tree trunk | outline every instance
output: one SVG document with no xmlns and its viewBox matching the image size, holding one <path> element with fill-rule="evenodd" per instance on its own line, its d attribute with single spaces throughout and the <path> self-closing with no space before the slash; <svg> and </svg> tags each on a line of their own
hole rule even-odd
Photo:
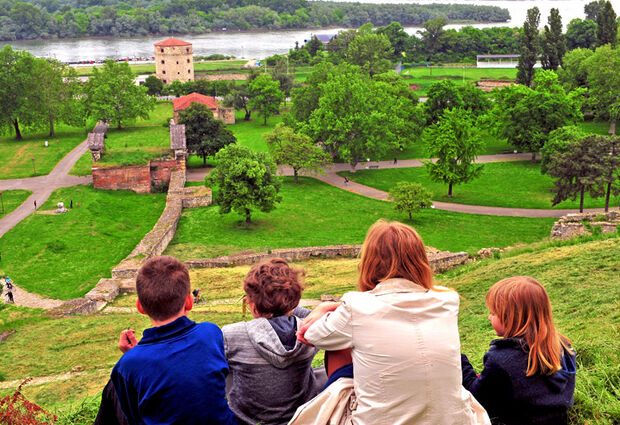
<svg viewBox="0 0 620 425">
<path fill-rule="evenodd" d="M 203 161 L 203 166 L 207 167 L 206 166 L 206 155 L 202 155 Z"/>
<path fill-rule="evenodd" d="M 251 116 L 251 111 L 249 111 L 246 107 L 245 112 L 244 122 L 245 121 L 249 121 Z"/>
<path fill-rule="evenodd" d="M 609 204 L 611 188 L 612 185 L 611 181 L 608 181 L 607 186 L 605 202 L 605 212 L 608 212 L 609 210 Z"/>
<path fill-rule="evenodd" d="M 450 198 L 452 198 L 452 188 L 453 184 L 451 183 L 449 183 L 449 187 L 448 196 Z"/>
<path fill-rule="evenodd" d="M 412 221 L 412 214 L 413 213 L 409 212 L 409 220 Z"/>
<path fill-rule="evenodd" d="M 265 113 L 264 118 L 264 126 L 267 126 L 267 116 Z"/>
<path fill-rule="evenodd" d="M 246 217 L 246 223 L 249 224 L 251 223 L 251 211 L 249 209 L 245 209 Z"/>
<path fill-rule="evenodd" d="M 297 183 L 298 183 L 298 170 L 297 168 L 293 168 L 294 172 L 294 182 Z"/>
<path fill-rule="evenodd" d="M 585 188 L 586 187 L 582 186 L 580 194 L 580 213 L 583 213 L 584 195 L 585 193 Z"/>
<path fill-rule="evenodd" d="M 118 120 L 118 122 L 117 129 L 121 130 L 119 129 L 123 128 L 121 126 L 121 120 Z"/>
<path fill-rule="evenodd" d="M 50 131 L 49 136 L 51 137 L 55 137 L 54 122 L 53 118 L 50 114 L 49 120 L 50 126 Z"/>
<path fill-rule="evenodd" d="M 16 117 L 13 121 L 13 123 L 16 135 L 16 140 L 20 141 L 23 140 L 19 127 L 18 119 Z"/>
<path fill-rule="evenodd" d="M 531 162 L 534 163 L 536 162 L 536 152 L 532 152 L 532 155 Z"/>
</svg>

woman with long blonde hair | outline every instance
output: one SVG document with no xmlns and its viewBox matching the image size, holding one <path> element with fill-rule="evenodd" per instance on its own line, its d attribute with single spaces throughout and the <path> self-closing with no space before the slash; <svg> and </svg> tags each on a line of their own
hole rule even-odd
<svg viewBox="0 0 620 425">
<path fill-rule="evenodd" d="M 353 425 L 438 424 L 468 424 L 476 423 L 470 404 L 469 394 L 461 387 L 460 348 L 457 320 L 459 300 L 457 293 L 448 289 L 434 286 L 432 272 L 422 240 L 413 228 L 397 222 L 378 221 L 369 230 L 362 248 L 358 286 L 359 292 L 345 293 L 340 303 L 325 303 L 316 308 L 299 329 L 298 338 L 329 352 L 336 352 L 337 365 L 332 365 L 334 357 L 329 356 L 328 373 L 345 362 L 341 360 L 348 355 L 354 369 L 353 384 L 357 404 L 351 415 Z"/>
<path fill-rule="evenodd" d="M 553 322 L 550 299 L 544 287 L 535 279 L 525 276 L 516 276 L 501 280 L 492 286 L 486 296 L 486 304 L 490 312 L 489 319 L 497 335 L 503 338 L 492 340 L 490 349 L 484 358 L 484 369 L 478 377 L 466 356 L 462 355 L 463 384 L 487 410 L 494 423 L 522 425 L 537 424 L 566 424 L 568 408 L 572 405 L 575 382 L 575 355 L 568 339 L 558 332 Z"/>
</svg>

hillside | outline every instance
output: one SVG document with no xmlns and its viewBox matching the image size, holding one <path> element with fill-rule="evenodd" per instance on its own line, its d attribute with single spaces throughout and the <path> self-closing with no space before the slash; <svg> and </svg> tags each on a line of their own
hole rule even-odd
<svg viewBox="0 0 620 425">
<path fill-rule="evenodd" d="M 620 422 L 620 403 L 617 398 L 620 379 L 619 297 L 620 291 L 620 238 L 614 237 L 565 243 L 546 243 L 531 245 L 502 254 L 502 258 L 473 263 L 436 277 L 438 283 L 452 287 L 462 295 L 460 322 L 462 348 L 477 368 L 494 334 L 488 321 L 484 298 L 487 289 L 500 278 L 516 275 L 529 275 L 538 279 L 546 286 L 551 298 L 556 322 L 561 332 L 571 339 L 577 351 L 579 367 L 574 407 L 571 412 L 573 424 L 611 424 Z M 0 333 L 11 329 L 16 331 L 0 345 L 0 396 L 11 393 L 16 388 L 16 381 L 29 376 L 50 377 L 50 382 L 34 382 L 26 386 L 24 394 L 31 400 L 60 414 L 60 423 L 92 423 L 92 417 L 98 404 L 98 393 L 105 383 L 113 365 L 119 357 L 116 346 L 118 332 L 131 326 L 140 331 L 148 325 L 146 318 L 132 311 L 136 296 L 124 296 L 97 315 L 54 318 L 35 310 L 6 306 L 0 310 Z M 221 325 L 241 320 L 241 280 L 249 267 L 193 270 L 191 275 L 194 286 L 201 288 L 206 300 L 191 313 L 191 318 L 198 321 L 211 321 Z M 305 298 L 318 298 L 322 294 L 340 294 L 355 287 L 357 260 L 315 260 L 298 264 L 307 271 Z"/>
</svg>

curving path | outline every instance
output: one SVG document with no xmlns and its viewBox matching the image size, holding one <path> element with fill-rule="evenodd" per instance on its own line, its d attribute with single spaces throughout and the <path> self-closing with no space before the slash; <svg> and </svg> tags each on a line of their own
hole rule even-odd
<svg viewBox="0 0 620 425">
<path fill-rule="evenodd" d="M 550 217 L 560 217 L 570 213 L 577 213 L 578 209 L 535 209 L 513 208 L 482 206 L 433 201 L 433 208 L 448 211 L 473 214 L 537 218 Z M 325 174 L 311 176 L 326 183 L 357 194 L 382 201 L 388 201 L 388 193 L 375 188 L 351 181 L 346 186 L 343 177 L 339 176 L 337 172 L 352 170 L 349 164 L 338 163 L 325 170 Z M 511 153 L 509 154 L 481 155 L 477 158 L 476 163 L 484 163 L 514 161 L 524 161 L 532 159 L 530 153 Z M 398 160 L 396 164 L 392 161 L 369 162 L 368 165 L 383 169 L 388 168 L 401 168 L 420 167 L 424 165 L 419 159 L 411 159 L 407 160 Z M 202 181 L 209 170 L 205 169 L 187 170 L 187 181 Z M 278 173 L 285 176 L 292 176 L 294 171 L 289 167 L 279 166 Z M 603 208 L 596 209 L 585 209 L 584 212 L 604 212 Z M 367 168 L 365 164 L 360 164 L 357 169 Z"/>
</svg>

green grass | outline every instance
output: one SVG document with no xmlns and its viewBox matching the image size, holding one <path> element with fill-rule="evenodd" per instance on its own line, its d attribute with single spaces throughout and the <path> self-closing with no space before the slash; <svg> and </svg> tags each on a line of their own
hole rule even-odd
<svg viewBox="0 0 620 425">
<path fill-rule="evenodd" d="M 267 126 L 263 125 L 264 121 L 263 117 L 254 112 L 252 114 L 250 121 L 244 121 L 243 119 L 245 114 L 244 111 L 236 110 L 236 124 L 227 126 L 227 128 L 233 132 L 239 144 L 250 148 L 255 151 L 262 152 L 267 152 L 268 148 L 266 143 L 262 136 L 265 133 L 274 129 L 277 123 L 281 122 L 281 116 L 270 117 L 267 121 Z"/>
<path fill-rule="evenodd" d="M 220 60 L 216 61 L 194 62 L 194 71 L 197 72 L 219 71 L 226 72 L 244 70 L 243 65 L 248 62 L 245 60 Z M 130 67 L 135 75 L 144 74 L 155 74 L 155 66 L 154 62 L 149 64 L 132 64 Z M 93 74 L 93 68 L 101 69 L 103 65 L 98 65 L 96 66 L 75 68 L 78 75 L 81 76 L 89 76 Z"/>
<path fill-rule="evenodd" d="M 183 211 L 176 235 L 165 253 L 185 259 L 225 255 L 249 249 L 260 250 L 276 248 L 331 245 L 340 244 L 360 244 L 363 240 L 368 227 L 378 219 L 403 220 L 407 217 L 395 212 L 391 203 L 374 200 L 333 187 L 311 178 L 300 178 L 300 184 L 294 184 L 291 178 L 284 178 L 281 193 L 283 200 L 272 213 L 254 212 L 252 216 L 254 223 L 248 226 L 238 214 L 220 215 L 216 206 Z M 435 210 L 425 210 L 415 217 L 413 224 L 420 233 L 427 244 L 443 250 L 474 252 L 483 247 L 497 246 L 502 247 L 519 243 L 527 243 L 537 241 L 547 237 L 554 220 L 488 216 L 455 213 Z"/>
<path fill-rule="evenodd" d="M 110 270 L 132 251 L 135 246 L 158 220 L 165 205 L 165 194 L 140 195 L 127 191 L 107 191 L 95 190 L 90 186 L 76 186 L 56 190 L 37 213 L 28 217 L 4 235 L 0 241 L 2 256 L 1 271 L 14 279 L 17 285 L 31 292 L 54 298 L 69 299 L 82 296 L 92 288 L 101 277 L 110 277 Z M 63 215 L 50 215 L 42 212 L 55 209 L 56 202 L 63 201 L 68 206 L 71 199 L 75 207 Z"/>
<path fill-rule="evenodd" d="M 551 177 L 540 174 L 540 163 L 533 164 L 528 161 L 520 162 L 498 162 L 485 164 L 480 177 L 468 183 L 453 186 L 453 198 L 447 198 L 448 185 L 442 183 L 438 183 L 431 180 L 425 167 L 367 170 L 359 170 L 354 173 L 346 172 L 338 172 L 342 176 L 347 175 L 353 181 L 385 191 L 388 191 L 400 181 L 415 182 L 419 183 L 431 191 L 433 200 L 473 205 L 519 208 L 547 209 L 554 208 L 564 209 L 579 208 L 579 200 L 563 202 L 554 207 L 551 206 L 553 181 Z M 584 208 L 596 208 L 604 206 L 604 198 L 593 199 L 586 195 L 584 203 Z M 620 195 L 611 198 L 610 205 L 618 205 L 620 201 Z"/>
<path fill-rule="evenodd" d="M 60 124 L 56 128 L 56 137 L 48 137 L 49 131 L 32 132 L 22 129 L 24 140 L 17 142 L 13 136 L 0 136 L 0 179 L 22 178 L 49 174 L 59 161 L 86 138 L 87 129 L 83 128 L 70 127 Z M 46 140 L 50 143 L 48 147 L 43 146 Z M 34 169 L 32 159 L 34 157 Z"/>
<path fill-rule="evenodd" d="M 32 193 L 32 192 L 25 190 L 12 190 L 8 191 L 1 191 L 0 194 L 1 203 L 0 208 L 0 219 L 4 217 L 9 214 L 23 203 Z"/>
<path fill-rule="evenodd" d="M 578 368 L 574 407 L 570 410 L 571 424 L 612 425 L 620 420 L 620 402 L 617 396 L 617 387 L 620 374 L 620 336 L 617 324 L 620 319 L 620 312 L 617 295 L 620 290 L 620 265 L 616 260 L 620 240 L 617 236 L 593 240 L 587 239 L 537 244 L 506 252 L 498 259 L 491 259 L 463 266 L 436 277 L 436 282 L 456 289 L 461 296 L 459 323 L 462 348 L 479 371 L 490 341 L 496 337 L 488 321 L 484 299 L 486 291 L 493 283 L 508 276 L 529 275 L 541 281 L 550 294 L 557 329 L 572 340 L 578 355 Z M 76 414 L 91 415 L 82 423 L 92 423 L 98 403 L 97 396 L 107 381 L 111 368 L 121 355 L 116 348 L 118 333 L 128 327 L 136 328 L 138 339 L 150 323 L 145 316 L 137 314 L 97 314 L 90 316 L 73 316 L 54 319 L 37 310 L 6 306 L 0 310 L 0 330 L 12 329 L 18 331 L 2 343 L 0 354 L 0 374 L 5 381 L 21 379 L 27 376 L 48 376 L 80 369 L 82 374 L 40 385 L 26 385 L 24 392 L 26 398 L 60 414 L 61 424 L 70 423 L 69 418 Z M 208 301 L 234 299 L 232 303 L 197 305 L 190 315 L 192 320 L 213 322 L 221 326 L 244 319 L 241 312 L 242 280 L 250 266 L 230 268 L 190 270 L 192 286 L 202 288 L 202 297 Z M 316 259 L 296 264 L 306 271 L 304 298 L 317 298 L 322 294 L 341 294 L 355 289 L 358 259 L 330 260 Z M 119 307 L 134 306 L 135 295 L 118 297 L 113 305 Z M 14 388 L 2 388 L 0 396 L 13 392 Z"/>
<path fill-rule="evenodd" d="M 461 67 L 443 67 L 439 68 L 433 67 L 416 67 L 414 68 L 408 68 L 403 71 L 401 75 L 408 77 L 406 81 L 410 84 L 415 84 L 419 86 L 415 93 L 421 96 L 425 96 L 430 85 L 435 82 L 444 79 L 452 79 L 455 84 L 460 85 L 478 81 L 482 79 L 507 80 L 514 80 L 516 77 L 517 69 L 504 69 Z"/>
</svg>

